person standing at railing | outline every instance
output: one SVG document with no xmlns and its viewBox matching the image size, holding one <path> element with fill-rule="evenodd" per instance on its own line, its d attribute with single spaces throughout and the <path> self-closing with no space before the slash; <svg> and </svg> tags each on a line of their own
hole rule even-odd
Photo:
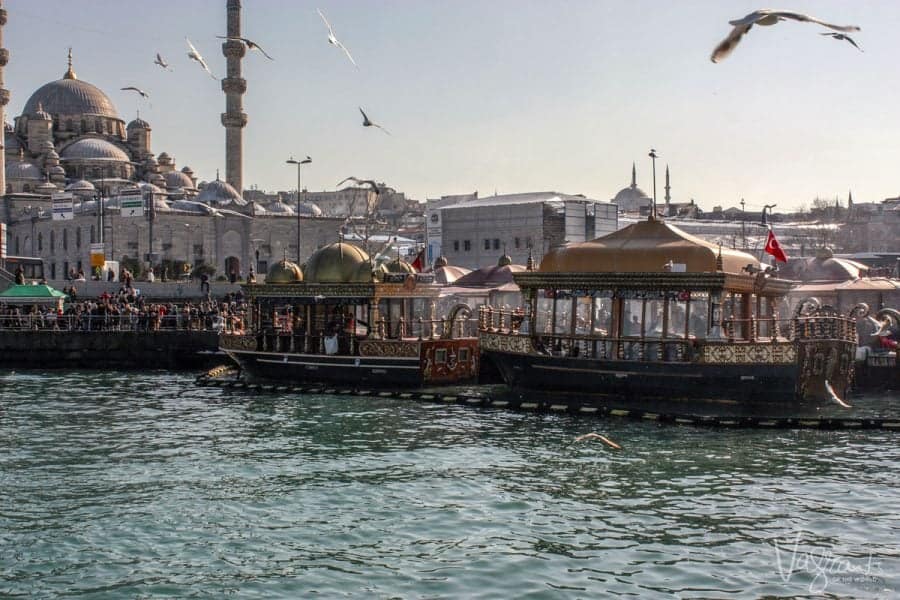
<svg viewBox="0 0 900 600">
<path fill-rule="evenodd" d="M 19 285 L 24 285 L 25 281 L 24 274 L 24 269 L 20 264 L 15 271 L 15 283 Z"/>
</svg>

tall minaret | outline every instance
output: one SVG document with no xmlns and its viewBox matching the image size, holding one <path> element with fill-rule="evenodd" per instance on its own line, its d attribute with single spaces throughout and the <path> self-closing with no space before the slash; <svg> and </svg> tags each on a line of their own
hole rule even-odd
<svg viewBox="0 0 900 600">
<path fill-rule="evenodd" d="M 665 215 L 666 217 L 670 216 L 669 209 L 670 211 L 670 185 L 669 168 L 667 164 L 666 168 L 665 181 Z"/>
<path fill-rule="evenodd" d="M 8 104 L 10 97 L 9 91 L 4 88 L 4 80 L 3 75 L 4 69 L 8 62 L 9 56 L 8 50 L 2 47 L 2 30 L 7 21 L 7 12 L 2 6 L 2 0 L 0 0 L 0 128 L 3 128 L 3 136 L 0 140 L 0 196 L 4 195 L 6 190 L 5 171 L 5 106 Z"/>
<path fill-rule="evenodd" d="M 226 112 L 221 115 L 221 121 L 226 130 L 226 182 L 230 184 L 242 195 L 242 129 L 247 123 L 247 116 L 242 109 L 242 97 L 246 90 L 246 80 L 241 77 L 241 61 L 246 51 L 244 43 L 237 39 L 228 39 L 222 45 L 223 54 L 227 60 L 227 76 L 222 79 L 222 89 L 226 95 Z M 227 0 L 227 37 L 232 38 L 241 38 L 241 0 Z"/>
<path fill-rule="evenodd" d="M 634 189 L 637 187 L 636 180 L 636 166 L 634 162 L 633 161 L 631 188 Z"/>
</svg>

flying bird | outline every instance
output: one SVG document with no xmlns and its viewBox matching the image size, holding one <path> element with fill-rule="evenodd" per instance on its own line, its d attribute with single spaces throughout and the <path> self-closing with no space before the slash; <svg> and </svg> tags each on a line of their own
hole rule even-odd
<svg viewBox="0 0 900 600">
<path fill-rule="evenodd" d="M 328 29 L 328 42 L 333 45 L 339 48 L 344 52 L 351 63 L 358 68 L 358 67 L 349 51 L 336 37 L 332 27 L 320 9 L 316 9 Z"/>
<path fill-rule="evenodd" d="M 190 49 L 187 55 L 191 60 L 197 61 L 200 65 L 213 79 L 217 79 L 212 73 L 202 56 L 193 45 L 187 37 L 185 39 Z"/>
<path fill-rule="evenodd" d="M 382 130 L 386 134 L 390 135 L 390 132 L 388 131 L 380 125 L 370 120 L 366 114 L 361 107 L 359 109 L 363 117 L 363 121 L 362 125 L 365 127 L 376 127 Z"/>
<path fill-rule="evenodd" d="M 137 93 L 142 97 L 149 100 L 149 94 L 143 90 L 139 88 L 131 86 L 119 88 L 124 91 L 133 91 Z"/>
<path fill-rule="evenodd" d="M 250 50 L 257 50 L 270 60 L 275 60 L 267 53 L 256 43 L 246 38 L 241 37 L 219 36 L 215 36 L 220 39 L 236 40 L 241 42 Z"/>
<path fill-rule="evenodd" d="M 163 59 L 159 53 L 156 53 L 156 58 L 154 64 L 158 65 L 162 68 L 170 71 L 174 70 L 169 66 L 169 63 Z"/>
<path fill-rule="evenodd" d="M 844 26 L 827 23 L 813 17 L 799 13 L 773 10 L 757 10 L 740 19 L 728 22 L 734 27 L 727 37 L 715 48 L 710 58 L 712 62 L 716 63 L 727 57 L 734 49 L 746 33 L 751 29 L 753 25 L 770 26 L 785 20 L 791 20 L 814 23 L 840 32 L 860 31 L 859 26 Z"/>
<path fill-rule="evenodd" d="M 350 176 L 338 183 L 336 187 L 338 187 L 349 181 L 356 183 L 358 185 L 367 185 L 371 187 L 373 191 L 377 194 L 381 193 L 381 187 L 373 180 L 365 180 Z"/>
<path fill-rule="evenodd" d="M 851 37 L 844 34 L 831 32 L 827 32 L 825 33 L 821 33 L 820 35 L 833 37 L 833 39 L 846 41 L 852 45 L 856 48 L 861 52 L 864 52 Z"/>
</svg>

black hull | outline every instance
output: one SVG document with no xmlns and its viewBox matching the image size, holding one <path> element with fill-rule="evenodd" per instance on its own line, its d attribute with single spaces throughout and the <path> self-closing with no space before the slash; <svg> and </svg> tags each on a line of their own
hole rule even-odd
<svg viewBox="0 0 900 600">
<path fill-rule="evenodd" d="M 239 366 L 248 379 L 255 380 L 289 382 L 299 384 L 324 383 L 350 387 L 418 387 L 424 385 L 419 358 L 394 358 L 351 356 L 290 354 L 271 352 L 230 350 L 226 352 Z"/>
<path fill-rule="evenodd" d="M 524 355 L 492 351 L 485 353 L 485 357 L 496 365 L 506 383 L 514 389 L 534 391 L 557 395 L 556 402 L 573 402 L 581 406 L 612 407 L 668 412 L 690 412 L 720 409 L 732 414 L 774 414 L 783 409 L 787 411 L 797 408 L 798 402 L 796 383 L 800 372 L 796 365 L 712 365 L 693 363 L 663 363 L 577 359 L 561 357 Z"/>
</svg>

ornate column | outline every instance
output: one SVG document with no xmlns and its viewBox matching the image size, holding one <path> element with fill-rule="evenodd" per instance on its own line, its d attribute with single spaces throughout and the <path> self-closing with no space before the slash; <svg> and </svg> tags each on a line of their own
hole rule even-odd
<svg viewBox="0 0 900 600">
<path fill-rule="evenodd" d="M 232 185 L 242 196 L 242 129 L 247 125 L 247 116 L 242 109 L 242 97 L 246 90 L 246 80 L 241 77 L 241 61 L 246 51 L 244 43 L 237 39 L 228 39 L 222 45 L 223 54 L 227 60 L 227 76 L 222 79 L 221 86 L 226 95 L 226 112 L 221 114 L 221 121 L 226 130 L 226 182 Z M 227 0 L 227 35 L 231 38 L 241 37 L 241 0 Z"/>
</svg>

